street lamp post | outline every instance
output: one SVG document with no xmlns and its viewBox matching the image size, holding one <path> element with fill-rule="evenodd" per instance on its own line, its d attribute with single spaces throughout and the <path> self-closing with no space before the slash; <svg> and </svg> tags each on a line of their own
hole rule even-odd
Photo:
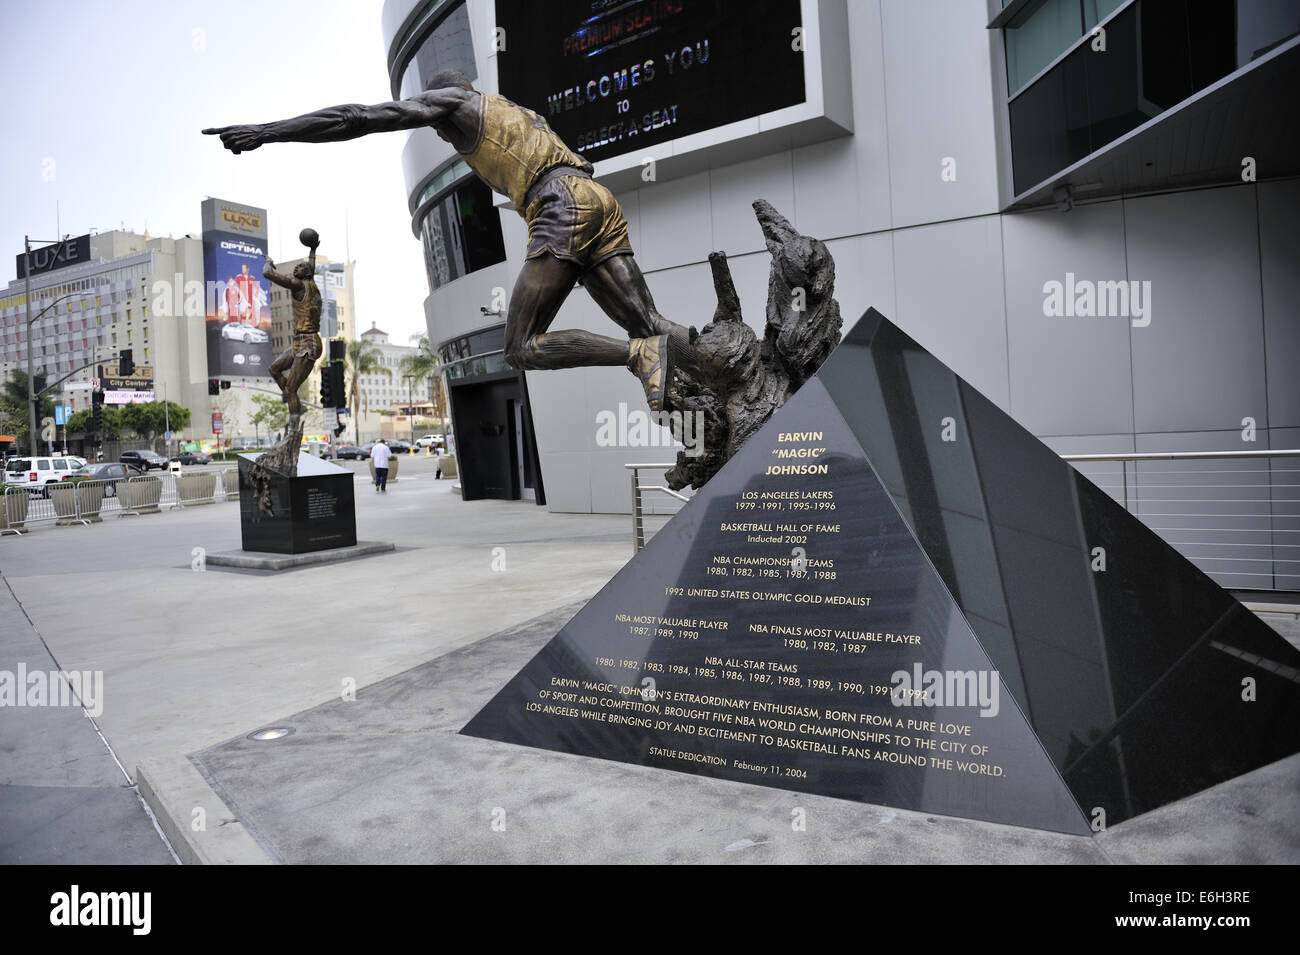
<svg viewBox="0 0 1300 955">
<path fill-rule="evenodd" d="M 34 317 L 31 313 L 31 288 L 30 277 L 32 268 L 30 236 L 24 235 L 24 290 L 26 321 L 26 354 L 29 424 L 30 455 L 39 456 L 38 435 L 36 425 L 36 415 L 33 370 L 33 356 L 32 327 L 35 321 L 58 301 L 69 296 L 62 296 L 54 301 Z M 56 261 L 67 241 L 66 235 L 53 254 Z"/>
<path fill-rule="evenodd" d="M 414 375 L 404 375 L 403 377 L 408 383 L 408 415 L 411 436 L 410 441 L 413 448 L 416 441 L 415 434 L 413 404 L 413 398 L 412 394 Z"/>
</svg>

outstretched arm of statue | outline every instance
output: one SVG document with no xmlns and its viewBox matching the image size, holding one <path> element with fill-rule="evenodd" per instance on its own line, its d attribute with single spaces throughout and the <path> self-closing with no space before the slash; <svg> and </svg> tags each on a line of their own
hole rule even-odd
<svg viewBox="0 0 1300 955">
<path fill-rule="evenodd" d="M 470 93 L 458 88 L 443 88 L 424 93 L 415 98 L 372 105 L 349 104 L 331 107 L 293 118 L 259 125 L 238 125 L 202 129 L 203 134 L 220 136 L 224 146 L 237 154 L 257 148 L 265 143 L 282 142 L 300 142 L 317 143 L 349 140 L 374 133 L 411 129 L 426 126 L 445 117 L 461 105 Z"/>
<path fill-rule="evenodd" d="M 303 285 L 301 280 L 276 270 L 274 263 L 268 255 L 263 268 L 263 276 L 274 283 L 295 292 L 301 291 Z"/>
</svg>

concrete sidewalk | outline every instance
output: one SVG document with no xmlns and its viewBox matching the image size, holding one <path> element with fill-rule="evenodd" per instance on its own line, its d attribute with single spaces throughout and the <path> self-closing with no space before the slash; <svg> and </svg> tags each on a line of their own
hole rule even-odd
<svg viewBox="0 0 1300 955">
<path fill-rule="evenodd" d="M 336 700 L 277 721 L 295 732 L 276 741 L 253 741 L 243 735 L 194 755 L 193 761 L 269 859 L 287 863 L 782 863 L 1006 864 L 1277 863 L 1300 861 L 1300 825 L 1293 796 L 1300 781 L 1299 755 L 1087 838 L 902 810 L 523 747 L 459 735 L 459 730 L 582 606 L 577 602 L 363 689 L 354 701 Z M 209 839 L 201 833 L 190 839 L 202 854 Z M 801 810 L 805 828 L 792 827 L 795 810 Z"/>
<path fill-rule="evenodd" d="M 67 706 L 6 706 L 0 713 L 0 864 L 75 865 L 128 864 L 170 864 L 175 860 L 144 803 L 81 705 Z M 55 674 L 61 669 L 14 598 L 7 580 L 0 579 L 0 669 L 16 675 L 21 665 L 27 673 Z M 95 704 L 93 690 L 86 702 L 91 709 Z"/>
<path fill-rule="evenodd" d="M 357 465 L 358 538 L 394 541 L 397 551 L 344 563 L 272 573 L 205 567 L 204 553 L 239 548 L 238 506 L 230 502 L 83 527 L 39 528 L 27 537 L 0 539 L 0 568 L 23 608 L 7 608 L 5 621 L 27 612 L 62 667 L 103 670 L 105 675 L 103 734 L 153 806 L 183 862 L 590 861 L 1070 861 L 1300 861 L 1300 822 L 1294 809 L 1300 757 L 1284 761 L 1088 839 L 931 816 L 460 737 L 457 730 L 630 558 L 629 517 L 557 515 L 523 502 L 462 502 L 448 481 L 434 482 L 431 459 L 412 458 L 386 495 L 376 495 Z M 255 743 L 247 734 L 274 724 L 295 730 L 283 740 Z M 808 832 L 791 831 L 791 808 L 808 811 Z"/>
<path fill-rule="evenodd" d="M 630 555 L 628 519 L 614 516 L 557 516 L 527 502 L 463 502 L 447 481 L 434 481 L 434 459 L 404 458 L 400 481 L 375 495 L 362 465 L 350 465 L 357 473 L 358 537 L 395 542 L 396 552 L 350 562 L 274 573 L 205 567 L 205 553 L 240 547 L 238 504 L 228 502 L 68 528 L 37 524 L 29 535 L 0 538 L 0 569 L 21 605 L 5 612 L 3 626 L 27 613 L 64 669 L 103 670 L 105 703 L 98 725 L 133 779 L 141 763 L 176 769 L 175 778 L 155 772 L 146 784 L 168 792 L 193 794 L 186 755 L 290 714 L 399 673 L 538 614 L 591 596 Z M 188 830 L 197 800 L 175 809 L 175 824 Z M 228 823 L 219 802 L 206 813 L 209 824 Z"/>
</svg>

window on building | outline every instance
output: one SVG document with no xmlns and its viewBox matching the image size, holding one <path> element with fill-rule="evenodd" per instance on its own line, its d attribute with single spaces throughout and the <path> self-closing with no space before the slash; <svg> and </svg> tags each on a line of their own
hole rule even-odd
<svg viewBox="0 0 1300 955">
<path fill-rule="evenodd" d="M 429 82 L 438 72 L 448 69 L 458 70 L 473 80 L 477 77 L 468 12 L 465 3 L 458 3 L 448 12 L 435 21 L 436 25 L 425 35 L 403 75 L 401 93 L 403 98 L 413 96 L 426 90 Z"/>
<path fill-rule="evenodd" d="M 460 277 L 505 260 L 504 242 L 501 231 L 499 211 L 493 206 L 491 190 L 476 177 L 467 177 L 426 210 L 421 227 L 421 235 L 430 290 L 434 290 Z"/>
<path fill-rule="evenodd" d="M 1300 1 L 1270 0 L 1266 3 L 1207 3 L 1200 0 L 1038 0 L 1026 6 L 1005 26 L 1014 191 L 1022 194 L 1300 33 Z M 1113 13 L 1105 25 L 1106 54 L 1098 55 L 1084 39 L 1094 26 Z"/>
</svg>

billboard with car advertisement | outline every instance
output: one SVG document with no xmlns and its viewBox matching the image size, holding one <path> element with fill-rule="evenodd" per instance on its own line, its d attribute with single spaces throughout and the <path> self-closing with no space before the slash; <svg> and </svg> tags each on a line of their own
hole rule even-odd
<svg viewBox="0 0 1300 955">
<path fill-rule="evenodd" d="M 208 375 L 212 377 L 231 376 L 268 377 L 272 356 L 270 337 L 271 327 L 270 282 L 261 275 L 267 249 L 266 210 L 210 198 L 202 202 L 202 214 L 205 282 L 216 293 L 207 295 L 205 322 L 207 337 Z"/>
</svg>

